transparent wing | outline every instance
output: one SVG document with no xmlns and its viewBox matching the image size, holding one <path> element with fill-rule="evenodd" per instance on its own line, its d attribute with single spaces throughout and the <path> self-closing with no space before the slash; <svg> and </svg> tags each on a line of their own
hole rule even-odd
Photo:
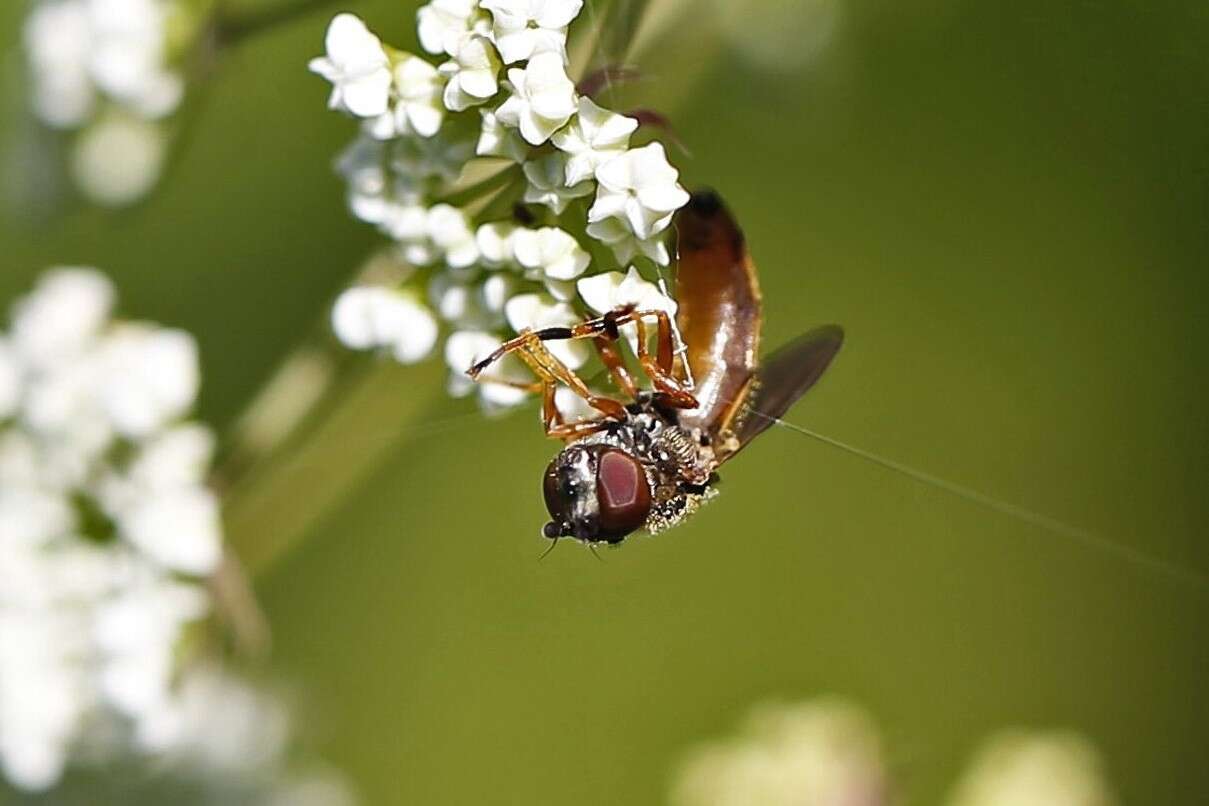
<svg viewBox="0 0 1209 806">
<path fill-rule="evenodd" d="M 744 403 L 748 410 L 741 413 L 740 425 L 735 432 L 741 450 L 780 417 L 817 382 L 838 352 L 843 342 L 843 329 L 836 325 L 828 325 L 811 330 L 778 349 L 763 363 L 757 373 L 757 384 Z"/>
</svg>

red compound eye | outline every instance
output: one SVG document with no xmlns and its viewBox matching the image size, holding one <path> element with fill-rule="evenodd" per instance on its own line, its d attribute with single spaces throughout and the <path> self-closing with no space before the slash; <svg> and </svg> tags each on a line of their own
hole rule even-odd
<svg viewBox="0 0 1209 806">
<path fill-rule="evenodd" d="M 602 452 L 598 462 L 596 486 L 599 514 L 600 537 L 611 542 L 617 541 L 642 526 L 651 510 L 651 494 L 646 475 L 641 464 L 631 455 L 621 450 L 612 448 Z"/>
</svg>

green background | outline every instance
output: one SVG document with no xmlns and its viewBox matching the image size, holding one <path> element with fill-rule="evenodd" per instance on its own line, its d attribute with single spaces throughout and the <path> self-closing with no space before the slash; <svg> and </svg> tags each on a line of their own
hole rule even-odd
<svg viewBox="0 0 1209 806">
<path fill-rule="evenodd" d="M 1006 726 L 1075 728 L 1097 742 L 1124 803 L 1199 804 L 1209 798 L 1209 589 L 967 503 L 779 428 L 727 467 L 722 497 L 686 526 L 602 556 L 565 545 L 541 562 L 539 474 L 555 449 L 530 413 L 486 421 L 445 398 L 439 364 L 409 369 L 386 369 L 324 451 L 296 460 L 283 491 L 232 529 L 231 542 L 261 569 L 256 583 L 275 630 L 274 666 L 302 686 L 313 739 L 371 803 L 656 804 L 664 798 L 671 769 L 693 742 L 729 731 L 753 701 L 841 693 L 867 706 L 883 728 L 893 773 L 909 803 L 937 803 L 983 736 Z M 762 275 L 769 346 L 826 320 L 844 324 L 849 340 L 833 369 L 790 420 L 1063 520 L 1203 575 L 1209 564 L 1209 8 L 1202 2 L 753 2 L 741 14 L 704 0 L 686 5 L 642 52 L 641 104 L 668 111 L 691 155 L 672 152 L 687 184 L 720 188 L 744 224 Z M 17 3 L 0 8 L 4 61 L 0 303 L 13 299 L 50 263 L 95 263 L 119 281 L 125 313 L 182 326 L 199 336 L 205 369 L 201 417 L 228 426 L 282 357 L 309 332 L 377 238 L 347 215 L 332 160 L 355 126 L 324 108 L 326 86 L 304 66 L 320 49 L 329 11 L 315 11 L 223 53 L 196 92 L 187 145 L 156 197 L 121 214 L 57 202 L 22 104 Z M 413 3 L 346 2 L 391 44 L 413 45 Z M 824 46 L 804 45 L 822 12 L 839 19 Z M 263 552 L 301 511 L 306 517 L 287 551 Z"/>
</svg>

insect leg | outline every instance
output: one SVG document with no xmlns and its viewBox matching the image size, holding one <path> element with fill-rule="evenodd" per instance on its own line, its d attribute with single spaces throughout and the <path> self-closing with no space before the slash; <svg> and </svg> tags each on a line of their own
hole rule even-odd
<svg viewBox="0 0 1209 806">
<path fill-rule="evenodd" d="M 636 399 L 638 391 L 637 386 L 629 371 L 625 366 L 623 358 L 614 341 L 604 335 L 594 337 L 593 342 L 602 362 L 608 370 L 620 389 L 632 399 Z"/>
<path fill-rule="evenodd" d="M 527 361 L 541 377 L 549 377 L 565 385 L 581 397 L 591 406 L 612 420 L 625 420 L 628 416 L 624 406 L 619 401 L 595 394 L 580 377 L 549 351 L 542 342 L 538 332 L 529 331 L 520 335 L 524 346 L 522 357 L 528 356 Z M 535 365 L 540 366 L 541 370 L 537 370 Z"/>
<path fill-rule="evenodd" d="M 637 346 L 637 358 L 657 391 L 666 403 L 676 408 L 692 409 L 700 405 L 692 393 L 683 387 L 673 374 L 674 352 L 674 342 L 670 319 L 667 313 L 661 310 L 632 311 L 618 318 L 618 324 L 634 323 L 638 331 Z M 651 356 L 647 344 L 647 332 L 644 317 L 655 317 L 657 321 L 657 356 Z"/>
</svg>

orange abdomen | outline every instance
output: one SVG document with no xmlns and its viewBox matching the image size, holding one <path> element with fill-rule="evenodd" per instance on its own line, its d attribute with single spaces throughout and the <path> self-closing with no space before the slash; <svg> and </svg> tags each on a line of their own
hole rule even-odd
<svg viewBox="0 0 1209 806">
<path fill-rule="evenodd" d="M 739 407 L 758 366 L 760 333 L 762 322 L 761 297 L 754 266 L 748 254 L 742 232 L 716 193 L 699 191 L 677 216 L 678 262 L 676 279 L 677 323 L 687 348 L 687 355 L 699 408 L 680 412 L 680 423 L 689 427 L 698 427 L 717 437 Z"/>
</svg>

